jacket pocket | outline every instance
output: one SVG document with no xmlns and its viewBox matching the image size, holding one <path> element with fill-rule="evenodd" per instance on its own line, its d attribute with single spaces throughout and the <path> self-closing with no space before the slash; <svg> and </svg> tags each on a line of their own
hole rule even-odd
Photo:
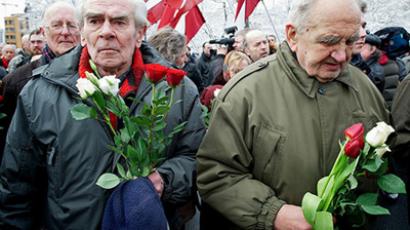
<svg viewBox="0 0 410 230">
<path fill-rule="evenodd" d="M 282 154 L 283 144 L 285 140 L 285 136 L 284 133 L 271 127 L 265 125 L 261 125 L 258 132 L 255 136 L 252 154 L 253 154 L 254 167 L 253 170 L 254 176 L 258 179 L 262 181 L 266 175 L 265 176 L 266 167 L 274 161 L 274 159 Z"/>
<path fill-rule="evenodd" d="M 58 149 L 57 147 L 53 145 L 49 145 L 47 149 L 47 172 L 49 180 L 49 191 L 50 191 L 55 194 L 55 197 L 58 198 L 61 196 L 62 176 L 62 170 L 61 157 L 59 153 L 58 155 Z"/>
<path fill-rule="evenodd" d="M 368 114 L 363 111 L 359 110 L 357 110 L 352 113 L 352 124 L 362 122 L 365 128 L 365 132 L 367 132 L 375 126 L 377 122 L 379 122 L 378 118 L 376 116 Z"/>
</svg>

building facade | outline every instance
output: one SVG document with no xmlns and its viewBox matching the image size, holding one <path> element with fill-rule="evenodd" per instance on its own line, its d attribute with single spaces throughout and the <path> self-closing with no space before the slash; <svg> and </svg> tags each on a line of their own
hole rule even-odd
<svg viewBox="0 0 410 230">
<path fill-rule="evenodd" d="M 24 34 L 29 32 L 29 26 L 28 19 L 25 14 L 14 14 L 12 15 L 4 18 L 5 28 L 5 43 L 10 44 L 14 44 L 18 48 L 22 48 L 22 45 L 21 38 Z"/>
</svg>

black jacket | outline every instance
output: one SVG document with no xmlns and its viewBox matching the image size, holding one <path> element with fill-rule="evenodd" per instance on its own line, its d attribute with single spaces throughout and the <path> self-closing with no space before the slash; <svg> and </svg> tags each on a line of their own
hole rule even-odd
<svg viewBox="0 0 410 230">
<path fill-rule="evenodd" d="M 47 229 L 98 229 L 100 224 L 105 202 L 111 192 L 98 187 L 95 183 L 100 174 L 113 170 L 117 156 L 108 146 L 113 142 L 105 123 L 95 120 L 74 121 L 69 110 L 80 101 L 75 85 L 78 78 L 78 65 L 81 47 L 77 47 L 69 53 L 55 59 L 50 65 L 41 67 L 33 72 L 33 80 L 28 83 L 19 96 L 16 111 L 9 129 L 3 160 L 0 170 L 0 229 L 16 228 L 21 229 L 39 229 L 43 226 Z M 195 193 L 195 173 L 196 167 L 195 154 L 204 134 L 204 128 L 197 92 L 192 82 L 185 78 L 182 85 L 177 88 L 175 99 L 181 101 L 172 107 L 168 115 L 166 133 L 182 122 L 187 122 L 182 132 L 175 136 L 167 151 L 167 159 L 157 169 L 166 181 L 163 198 L 164 205 L 178 206 L 191 200 Z M 137 101 L 150 101 L 151 85 L 144 78 L 136 93 Z M 158 58 L 146 49 L 142 51 L 146 63 L 158 62 Z M 133 112 L 139 111 L 143 103 L 139 103 Z"/>
</svg>

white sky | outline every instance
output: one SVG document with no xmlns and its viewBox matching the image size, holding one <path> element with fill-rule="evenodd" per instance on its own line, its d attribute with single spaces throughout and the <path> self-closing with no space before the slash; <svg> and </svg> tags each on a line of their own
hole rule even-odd
<svg viewBox="0 0 410 230">
<path fill-rule="evenodd" d="M 24 9 L 24 0 L 0 0 L 0 29 L 3 28 L 4 28 L 4 17 L 7 16 L 8 16 L 14 13 L 23 13 Z"/>
</svg>

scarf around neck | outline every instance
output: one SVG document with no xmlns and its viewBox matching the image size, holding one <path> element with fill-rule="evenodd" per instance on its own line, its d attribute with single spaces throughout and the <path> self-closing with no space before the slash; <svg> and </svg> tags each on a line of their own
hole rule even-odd
<svg viewBox="0 0 410 230">
<path fill-rule="evenodd" d="M 133 61 L 131 66 L 131 70 L 126 74 L 130 75 L 134 75 L 132 79 L 131 76 L 127 76 L 120 86 L 119 94 L 123 97 L 127 96 L 131 93 L 137 91 L 142 79 L 144 72 L 144 65 L 141 53 L 139 49 L 135 49 L 133 57 Z M 92 69 L 89 62 L 90 58 L 88 48 L 84 46 L 81 53 L 79 65 L 78 72 L 80 78 L 86 78 L 85 72 L 93 73 Z"/>
</svg>

